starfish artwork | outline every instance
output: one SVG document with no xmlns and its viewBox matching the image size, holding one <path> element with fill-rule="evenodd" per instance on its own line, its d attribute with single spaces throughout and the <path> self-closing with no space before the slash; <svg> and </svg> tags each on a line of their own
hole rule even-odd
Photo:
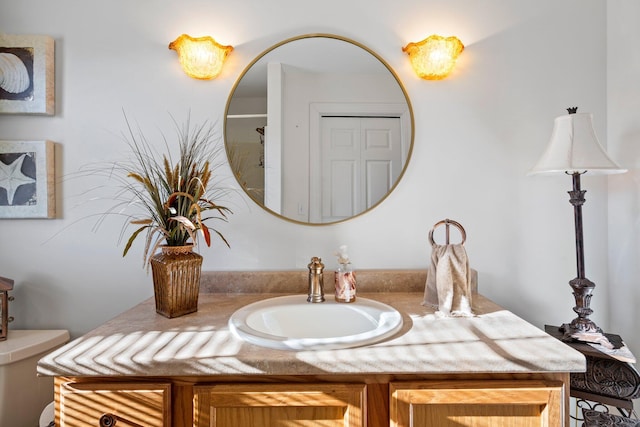
<svg viewBox="0 0 640 427">
<path fill-rule="evenodd" d="M 12 153 L 10 154 L 0 155 L 0 205 L 14 205 L 15 200 L 17 204 L 24 205 L 34 204 L 35 200 L 35 186 L 36 180 L 25 173 L 24 169 L 33 163 L 33 157 L 34 153 Z M 6 190 L 6 203 L 3 199 L 2 189 Z M 32 188 L 20 188 L 28 184 Z M 5 160 L 10 160 L 6 164 Z"/>
</svg>

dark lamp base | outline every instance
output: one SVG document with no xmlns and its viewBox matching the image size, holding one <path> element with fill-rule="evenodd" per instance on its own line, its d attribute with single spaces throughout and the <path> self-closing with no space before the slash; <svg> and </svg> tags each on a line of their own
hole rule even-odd
<svg viewBox="0 0 640 427">
<path fill-rule="evenodd" d="M 565 338 L 576 333 L 603 333 L 602 329 L 595 324 L 589 317 L 594 312 L 590 307 L 590 303 L 595 284 L 587 278 L 581 277 L 577 277 L 569 282 L 572 289 L 576 305 L 572 310 L 579 316 L 567 324 L 563 324 L 562 328 L 565 333 Z"/>
<path fill-rule="evenodd" d="M 572 341 L 576 339 L 573 335 L 577 333 L 592 334 L 603 334 L 603 330 L 599 327 L 592 321 L 590 319 L 586 319 L 576 318 L 570 323 L 565 323 L 558 329 L 563 332 L 562 341 Z"/>
</svg>

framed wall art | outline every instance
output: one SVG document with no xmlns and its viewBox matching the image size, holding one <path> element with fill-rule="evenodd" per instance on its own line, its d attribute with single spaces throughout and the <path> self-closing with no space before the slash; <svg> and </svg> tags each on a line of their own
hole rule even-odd
<svg viewBox="0 0 640 427">
<path fill-rule="evenodd" d="M 0 218 L 55 218 L 54 150 L 55 144 L 51 141 L 0 141 Z"/>
<path fill-rule="evenodd" d="M 53 115 L 55 108 L 54 83 L 54 41 L 52 37 L 35 35 L 12 35 L 0 34 L 0 113 L 29 114 L 40 114 Z"/>
</svg>

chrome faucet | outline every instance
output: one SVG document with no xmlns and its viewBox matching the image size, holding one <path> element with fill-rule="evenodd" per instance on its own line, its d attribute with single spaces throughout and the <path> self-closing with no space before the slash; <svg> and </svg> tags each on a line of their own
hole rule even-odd
<svg viewBox="0 0 640 427">
<path fill-rule="evenodd" d="M 324 296 L 323 273 L 324 265 L 319 257 L 313 257 L 308 265 L 309 273 L 309 285 L 307 302 L 316 303 L 324 302 L 325 300 Z"/>
</svg>

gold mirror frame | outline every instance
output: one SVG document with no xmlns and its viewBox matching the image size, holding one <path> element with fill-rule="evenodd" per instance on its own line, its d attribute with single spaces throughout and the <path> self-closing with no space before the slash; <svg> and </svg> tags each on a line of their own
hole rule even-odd
<svg viewBox="0 0 640 427">
<path fill-rule="evenodd" d="M 271 46 L 262 52 L 247 65 L 235 82 L 230 92 L 225 108 L 223 129 L 226 154 L 229 160 L 235 179 L 252 201 L 271 214 L 287 221 L 303 225 L 330 225 L 340 223 L 360 216 L 371 211 L 381 204 L 396 188 L 404 175 L 412 156 L 415 134 L 415 125 L 413 109 L 407 91 L 396 73 L 388 63 L 378 54 L 363 44 L 348 38 L 328 33 L 312 33 L 293 37 L 286 39 Z M 266 206 L 249 191 L 236 173 L 232 164 L 236 155 L 227 139 L 229 110 L 235 93 L 242 80 L 252 68 L 256 64 L 268 54 L 280 47 L 289 43 L 311 38 L 323 38 L 345 42 L 363 50 L 379 61 L 393 77 L 404 97 L 408 111 L 410 131 L 408 141 L 408 147 L 404 164 L 397 178 L 386 194 L 368 208 L 350 217 L 330 222 L 306 222 L 295 219 L 274 211 Z"/>
</svg>

